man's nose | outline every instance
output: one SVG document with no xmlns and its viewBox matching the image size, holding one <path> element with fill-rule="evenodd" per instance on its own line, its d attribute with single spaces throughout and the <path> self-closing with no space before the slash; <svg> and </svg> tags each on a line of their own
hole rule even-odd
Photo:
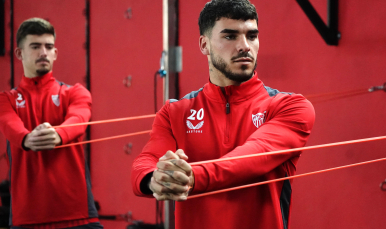
<svg viewBox="0 0 386 229">
<path fill-rule="evenodd" d="M 238 41 L 238 46 L 237 48 L 238 52 L 249 52 L 250 50 L 250 45 L 247 38 L 245 37 L 247 36 L 240 36 L 239 43 Z"/>
<path fill-rule="evenodd" d="M 40 50 L 40 56 L 47 56 L 47 54 L 48 50 L 44 47 L 43 46 Z"/>
</svg>

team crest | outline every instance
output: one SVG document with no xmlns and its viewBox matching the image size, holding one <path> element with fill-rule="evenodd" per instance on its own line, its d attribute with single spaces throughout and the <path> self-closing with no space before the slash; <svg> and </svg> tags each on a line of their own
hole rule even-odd
<svg viewBox="0 0 386 229">
<path fill-rule="evenodd" d="M 60 104 L 60 102 L 59 95 L 52 95 L 52 100 L 54 104 L 58 107 Z"/>
<path fill-rule="evenodd" d="M 265 119 L 265 114 L 266 112 L 262 113 L 258 113 L 254 115 L 253 113 L 252 116 L 252 120 L 254 125 L 258 128 L 264 123 Z"/>
</svg>

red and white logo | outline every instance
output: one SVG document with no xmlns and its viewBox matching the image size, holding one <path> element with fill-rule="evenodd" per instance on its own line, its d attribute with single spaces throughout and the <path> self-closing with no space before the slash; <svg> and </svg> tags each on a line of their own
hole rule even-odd
<svg viewBox="0 0 386 229">
<path fill-rule="evenodd" d="M 52 100 L 54 104 L 58 107 L 60 104 L 60 102 L 59 95 L 52 95 Z"/>
<path fill-rule="evenodd" d="M 265 119 L 265 115 L 266 111 L 263 113 L 258 113 L 254 115 L 253 113 L 252 116 L 252 120 L 254 125 L 258 128 L 264 123 Z"/>
<path fill-rule="evenodd" d="M 199 122 L 195 127 L 188 119 L 187 121 L 187 125 L 189 129 L 196 130 L 200 129 L 203 125 L 204 123 L 204 121 Z"/>
<path fill-rule="evenodd" d="M 202 133 L 202 130 L 200 130 L 203 126 L 204 125 L 204 121 L 201 121 L 204 117 L 204 112 L 203 108 L 202 108 L 197 111 L 193 109 L 190 109 L 191 115 L 186 119 L 188 119 L 186 122 L 188 128 L 187 133 Z M 190 121 L 188 120 L 194 120 L 192 121 L 199 120 L 200 122 L 197 123 L 197 125 L 195 125 Z"/>
<path fill-rule="evenodd" d="M 18 94 L 18 98 L 16 100 L 16 107 L 19 108 L 25 108 L 25 100 L 23 100 L 22 96 L 19 92 Z"/>
</svg>

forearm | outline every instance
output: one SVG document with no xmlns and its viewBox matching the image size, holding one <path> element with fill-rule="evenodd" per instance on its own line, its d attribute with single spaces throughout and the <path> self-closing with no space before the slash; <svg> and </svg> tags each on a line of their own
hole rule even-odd
<svg viewBox="0 0 386 229">
<path fill-rule="evenodd" d="M 85 133 L 87 126 L 88 125 L 82 125 L 84 126 L 66 127 L 60 128 L 56 128 L 57 133 L 58 133 L 61 138 L 62 142 L 62 144 L 66 144 L 71 142 L 80 137 Z M 86 114 L 90 114 L 90 110 L 86 109 L 77 111 L 80 113 L 83 112 L 83 116 L 78 116 L 74 115 L 70 117 L 69 117 L 60 125 L 63 126 L 74 124 L 87 122 L 88 120 L 87 116 L 91 116 Z"/>
<path fill-rule="evenodd" d="M 10 141 L 10 143 L 22 147 L 23 141 L 26 135 L 31 132 L 25 127 L 25 126 L 23 122 L 12 107 L 11 103 L 5 93 L 0 93 L 0 131 L 2 132 L 6 139 Z"/>
<path fill-rule="evenodd" d="M 76 84 L 71 90 L 69 97 L 69 105 L 66 112 L 65 121 L 61 124 L 62 126 L 80 123 L 89 122 L 91 115 L 91 96 L 89 92 L 82 85 Z M 85 132 L 87 125 L 80 126 L 59 128 L 56 129 L 62 140 L 62 144 L 66 144 L 71 142 L 77 139 L 82 136 Z"/>
<path fill-rule="evenodd" d="M 209 164 L 193 166 L 193 171 L 195 175 L 195 185 L 192 193 L 200 193 L 249 184 L 257 182 L 265 178 L 264 177 L 272 171 L 281 166 L 293 158 L 295 157 L 287 153 L 282 155 L 266 156 L 234 160 L 230 161 L 217 162 Z M 288 171 L 284 171 L 285 167 L 281 167 L 283 176 Z"/>
<path fill-rule="evenodd" d="M 289 106 L 280 113 L 264 124 L 251 134 L 244 144 L 237 147 L 222 157 L 223 158 L 262 153 L 301 147 L 305 145 L 311 131 L 314 120 L 314 115 L 312 107 L 309 103 L 294 108 Z M 301 152 L 294 152 L 290 153 L 285 153 L 267 156 L 260 156 L 244 159 L 211 163 L 192 167 L 196 177 L 195 187 L 193 191 L 194 193 L 204 192 L 241 185 L 252 183 L 260 179 L 268 173 L 288 161 L 299 156 Z M 282 166 L 283 170 L 285 170 L 286 166 Z M 283 171 L 283 177 L 287 171 Z"/>
</svg>

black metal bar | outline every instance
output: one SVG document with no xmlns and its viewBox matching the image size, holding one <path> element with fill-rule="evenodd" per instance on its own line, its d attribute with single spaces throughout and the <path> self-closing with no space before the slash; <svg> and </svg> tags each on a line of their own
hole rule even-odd
<svg viewBox="0 0 386 229">
<path fill-rule="evenodd" d="M 328 27 L 324 22 L 315 9 L 309 1 L 310 0 L 296 0 L 299 5 L 305 13 L 319 33 L 328 45 L 337 45 L 340 35 L 337 30 L 338 26 L 338 0 L 328 0 Z M 331 24 L 332 28 L 329 27 Z"/>
<path fill-rule="evenodd" d="M 328 0 L 327 11 L 328 15 L 327 16 L 327 25 L 329 29 L 333 32 L 337 34 L 338 32 L 338 16 L 339 8 L 338 0 Z"/>
<path fill-rule="evenodd" d="M 168 35 L 169 39 L 168 41 L 169 45 L 168 49 L 169 58 L 168 65 L 169 87 L 169 98 L 179 99 L 179 75 L 176 69 L 176 48 L 179 42 L 178 38 L 178 34 L 179 10 L 179 0 L 168 0 Z M 165 223 L 168 227 L 168 229 L 174 229 L 175 227 L 174 205 L 174 201 L 164 201 L 165 214 L 164 215 L 165 219 Z"/>
<path fill-rule="evenodd" d="M 90 2 L 89 0 L 85 0 L 85 10 L 84 12 L 86 20 L 85 29 L 85 36 L 86 42 L 85 40 L 86 58 L 86 74 L 85 79 L 86 87 L 91 93 L 91 89 L 90 62 Z M 85 150 L 88 166 L 91 172 L 91 147 L 90 143 L 85 145 Z M 86 139 L 89 140 L 91 139 L 91 133 L 90 126 L 88 126 L 86 130 Z"/>
<path fill-rule="evenodd" d="M 85 4 L 86 4 L 85 12 L 86 22 L 85 29 L 86 41 L 85 45 L 86 51 L 86 77 L 85 82 L 86 80 L 86 86 L 89 91 L 91 91 L 90 69 L 90 0 L 86 0 Z"/>
<path fill-rule="evenodd" d="M 9 51 L 10 59 L 10 63 L 11 67 L 10 72 L 10 85 L 11 89 L 14 88 L 14 56 L 13 52 L 14 46 L 14 0 L 10 0 L 10 53 Z"/>
<path fill-rule="evenodd" d="M 175 36 L 175 46 L 179 46 L 179 0 L 176 0 L 175 3 L 175 24 L 176 28 L 174 36 Z M 180 73 L 176 72 L 175 81 L 174 88 L 175 86 L 175 98 L 178 99 L 180 98 L 179 83 L 179 74 Z"/>
<path fill-rule="evenodd" d="M 169 50 L 168 72 L 169 80 L 169 98 L 178 99 L 179 99 L 179 81 L 178 79 L 179 75 L 175 68 L 177 59 L 176 58 L 175 52 L 176 48 L 178 45 L 178 0 L 168 0 L 168 14 L 169 20 L 168 18 L 169 32 Z"/>
<path fill-rule="evenodd" d="M 0 5 L 0 56 L 4 56 L 5 54 L 5 0 L 1 0 Z"/>
</svg>

